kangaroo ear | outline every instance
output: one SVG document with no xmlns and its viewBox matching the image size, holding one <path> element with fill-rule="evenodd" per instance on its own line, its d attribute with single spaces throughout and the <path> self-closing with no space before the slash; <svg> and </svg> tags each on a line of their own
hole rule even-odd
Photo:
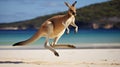
<svg viewBox="0 0 120 67">
<path fill-rule="evenodd" d="M 78 2 L 76 1 L 72 4 L 72 6 L 76 6 L 74 5 Z"/>
<path fill-rule="evenodd" d="M 64 2 L 67 7 L 71 7 L 69 6 L 71 5 L 66 2 Z"/>
</svg>

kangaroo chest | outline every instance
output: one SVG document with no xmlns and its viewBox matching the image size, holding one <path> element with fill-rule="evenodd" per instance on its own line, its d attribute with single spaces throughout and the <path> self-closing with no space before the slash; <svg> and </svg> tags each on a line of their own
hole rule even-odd
<svg viewBox="0 0 120 67">
<path fill-rule="evenodd" d="M 59 32 L 57 36 L 60 36 L 64 34 L 66 28 L 73 22 L 74 22 L 75 19 L 74 16 L 72 16 L 66 20 L 66 22 L 61 23 L 64 25 L 64 29 Z"/>
<path fill-rule="evenodd" d="M 65 21 L 63 25 L 67 27 L 73 22 L 75 21 L 75 20 L 74 16 L 72 16 L 66 20 L 66 23 Z"/>
</svg>

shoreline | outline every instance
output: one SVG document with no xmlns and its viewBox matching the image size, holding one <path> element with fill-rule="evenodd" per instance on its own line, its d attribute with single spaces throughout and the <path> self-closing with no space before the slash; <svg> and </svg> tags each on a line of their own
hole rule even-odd
<svg viewBox="0 0 120 67">
<path fill-rule="evenodd" d="M 92 44 L 88 45 L 89 44 L 81 45 L 76 45 L 75 44 L 76 48 L 54 48 L 57 49 L 120 49 L 120 43 L 116 43 L 118 44 L 101 44 L 103 45 L 99 44 L 94 44 L 90 45 Z M 47 48 L 44 48 L 44 46 L 39 45 L 41 46 L 35 46 L 28 45 L 24 46 L 0 46 L 0 50 L 37 50 L 42 49 L 43 50 Z"/>
</svg>

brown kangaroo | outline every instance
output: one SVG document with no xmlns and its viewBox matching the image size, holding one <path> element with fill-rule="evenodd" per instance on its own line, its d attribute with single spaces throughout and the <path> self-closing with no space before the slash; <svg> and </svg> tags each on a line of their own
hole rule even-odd
<svg viewBox="0 0 120 67">
<path fill-rule="evenodd" d="M 76 46 L 70 45 L 56 45 L 59 39 L 64 33 L 67 28 L 67 33 L 69 33 L 69 29 L 68 26 L 70 25 L 74 27 L 75 27 L 75 31 L 77 32 L 78 31 L 78 27 L 75 23 L 76 10 L 75 5 L 77 2 L 76 0 L 72 5 L 71 5 L 66 2 L 65 1 L 65 5 L 69 8 L 67 13 L 64 15 L 60 15 L 54 16 L 51 18 L 50 18 L 43 23 L 39 29 L 32 37 L 27 40 L 23 41 L 13 44 L 13 46 L 20 46 L 28 44 L 33 42 L 38 39 L 42 37 L 46 37 L 46 40 L 44 45 L 46 49 L 47 48 L 53 52 L 56 56 L 59 56 L 58 52 L 53 48 L 56 47 L 62 47 L 60 46 L 64 47 L 65 46 L 69 48 L 73 48 Z M 54 39 L 53 43 L 49 46 L 48 47 L 49 43 L 49 38 L 50 38 Z"/>
</svg>

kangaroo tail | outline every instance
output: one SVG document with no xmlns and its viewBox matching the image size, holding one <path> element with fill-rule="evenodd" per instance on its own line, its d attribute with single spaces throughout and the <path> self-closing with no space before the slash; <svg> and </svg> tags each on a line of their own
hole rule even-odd
<svg viewBox="0 0 120 67">
<path fill-rule="evenodd" d="M 30 39 L 23 41 L 13 44 L 13 46 L 21 46 L 26 45 L 33 42 L 41 37 L 42 37 L 42 33 L 40 28 Z"/>
</svg>

